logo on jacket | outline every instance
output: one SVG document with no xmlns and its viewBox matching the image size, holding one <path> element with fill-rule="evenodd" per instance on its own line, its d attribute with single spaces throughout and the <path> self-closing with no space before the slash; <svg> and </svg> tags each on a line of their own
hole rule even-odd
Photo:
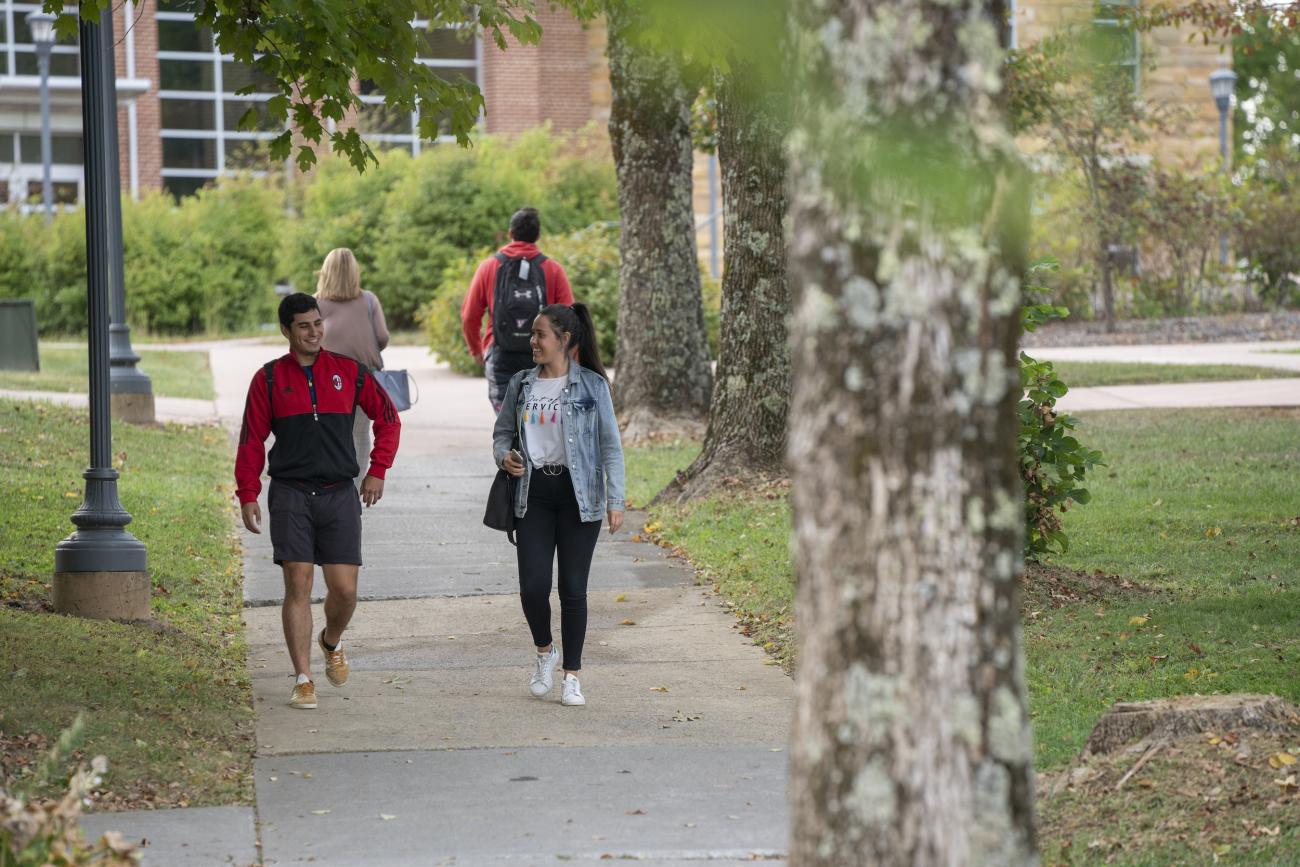
<svg viewBox="0 0 1300 867">
<path fill-rule="evenodd" d="M 332 376 L 332 384 L 336 391 L 341 391 L 343 386 L 342 379 L 337 373 Z"/>
</svg>

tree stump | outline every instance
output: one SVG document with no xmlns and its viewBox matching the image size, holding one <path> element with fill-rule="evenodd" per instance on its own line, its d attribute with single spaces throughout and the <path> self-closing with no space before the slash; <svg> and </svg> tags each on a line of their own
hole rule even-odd
<svg viewBox="0 0 1300 867">
<path fill-rule="evenodd" d="M 1248 729 L 1279 731 L 1300 727 L 1300 706 L 1275 696 L 1254 694 L 1230 694 L 1211 696 L 1187 696 L 1139 702 L 1118 702 L 1100 717 L 1085 746 L 1084 755 L 1106 755 L 1131 746 L 1137 747 L 1161 740 L 1171 740 L 1197 733 Z"/>
</svg>

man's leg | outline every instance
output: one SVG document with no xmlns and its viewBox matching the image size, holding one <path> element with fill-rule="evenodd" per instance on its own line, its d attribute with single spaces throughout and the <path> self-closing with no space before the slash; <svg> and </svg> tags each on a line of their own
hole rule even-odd
<svg viewBox="0 0 1300 867">
<path fill-rule="evenodd" d="M 285 561 L 282 564 L 285 586 L 284 601 L 282 607 L 282 618 L 284 635 L 295 674 L 311 677 L 310 662 L 310 651 L 312 636 L 312 616 L 310 606 L 310 599 L 314 576 L 314 563 Z"/>
<path fill-rule="evenodd" d="M 323 640 L 331 647 L 337 646 L 356 608 L 359 567 L 353 564 L 326 564 L 322 566 L 327 590 L 324 606 L 326 621 Z"/>
</svg>

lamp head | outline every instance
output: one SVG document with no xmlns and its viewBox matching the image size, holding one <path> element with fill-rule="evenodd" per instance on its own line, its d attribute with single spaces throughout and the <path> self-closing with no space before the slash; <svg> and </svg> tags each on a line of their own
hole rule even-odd
<svg viewBox="0 0 1300 867">
<path fill-rule="evenodd" d="M 55 16 L 38 10 L 29 13 L 25 19 L 32 36 L 33 43 L 37 45 L 51 46 L 55 39 L 54 32 Z"/>
<path fill-rule="evenodd" d="M 1220 111 L 1226 111 L 1231 102 L 1237 76 L 1231 69 L 1218 69 L 1209 76 L 1212 95 Z"/>
</svg>

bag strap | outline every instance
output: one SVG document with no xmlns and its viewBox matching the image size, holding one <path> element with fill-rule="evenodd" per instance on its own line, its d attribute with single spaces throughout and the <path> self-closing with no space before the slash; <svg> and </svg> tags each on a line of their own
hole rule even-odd
<svg viewBox="0 0 1300 867">
<path fill-rule="evenodd" d="M 273 406 L 273 388 L 274 376 L 273 372 L 278 359 L 266 363 L 263 367 L 264 377 L 267 389 L 268 407 L 268 416 L 272 421 L 274 417 Z"/>
<path fill-rule="evenodd" d="M 375 345 L 376 353 L 376 357 L 380 359 L 380 370 L 383 366 L 382 361 L 382 351 L 380 347 L 374 322 L 374 300 L 373 295 L 362 289 L 362 294 L 366 301 L 368 315 L 372 339 Z"/>
<path fill-rule="evenodd" d="M 360 395 L 364 385 L 365 377 L 368 372 L 368 367 L 360 361 L 356 361 L 357 369 L 354 397 L 353 416 L 355 419 L 355 414 L 359 406 Z"/>
</svg>

